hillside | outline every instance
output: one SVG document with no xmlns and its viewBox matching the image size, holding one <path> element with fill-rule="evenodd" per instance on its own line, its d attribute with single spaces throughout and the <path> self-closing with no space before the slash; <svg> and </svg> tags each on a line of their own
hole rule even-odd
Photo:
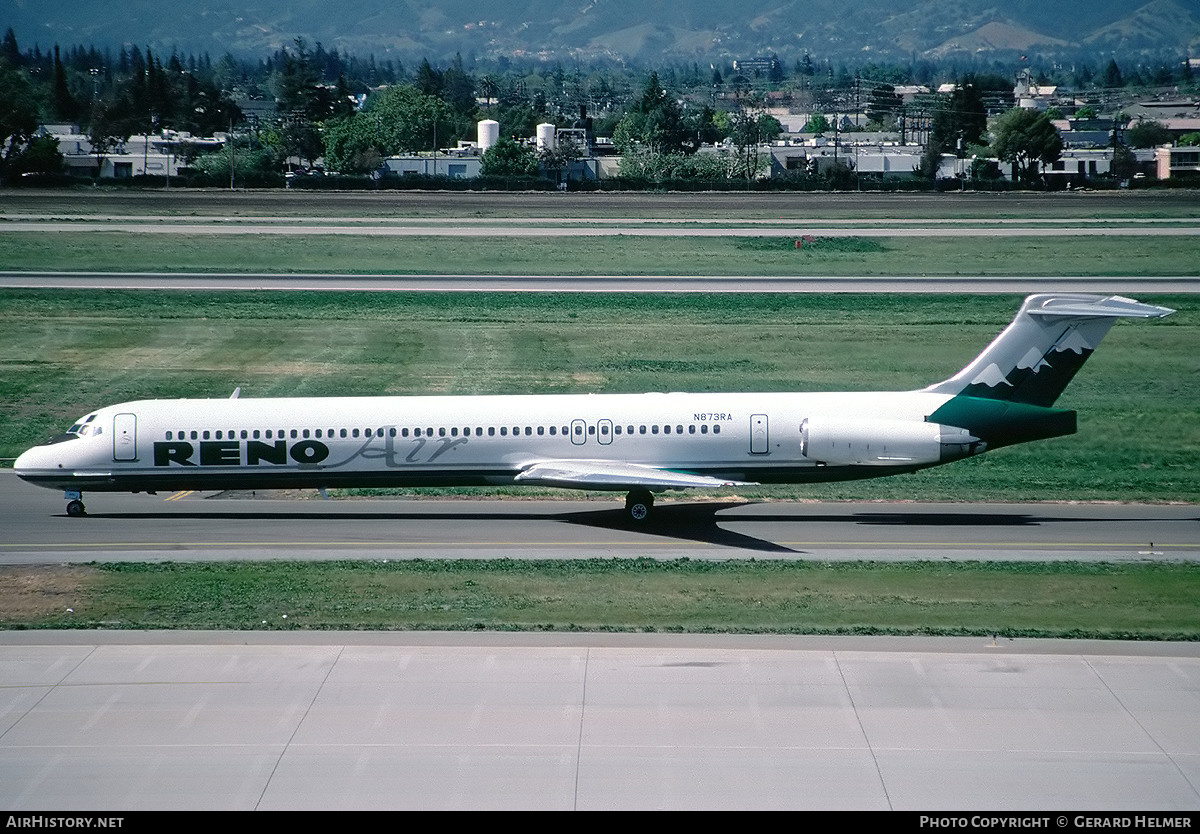
<svg viewBox="0 0 1200 834">
<path fill-rule="evenodd" d="M 1034 50 L 1047 54 L 1102 50 L 1128 54 L 1179 55 L 1200 53 L 1200 10 L 1192 0 L 1135 0 L 1118 3 L 1064 0 L 1049 5 L 1038 0 L 917 0 L 903 5 L 887 0 L 695 0 L 516 0 L 483 6 L 473 0 L 440 0 L 435 4 L 410 0 L 340 0 L 335 14 L 320 0 L 199 0 L 172 8 L 150 0 L 93 0 L 69 4 L 0 0 L 0 26 L 12 26 L 22 46 L 84 43 L 117 48 L 122 43 L 150 46 L 157 51 L 205 52 L 255 57 L 292 43 L 296 36 L 350 53 L 407 61 L 428 57 L 441 61 L 458 52 L 468 59 L 529 56 L 561 60 L 605 58 L 645 62 L 665 58 L 705 61 L 775 53 L 788 62 L 807 53 L 828 60 L 907 60 L 955 53 L 1002 57 Z"/>
</svg>

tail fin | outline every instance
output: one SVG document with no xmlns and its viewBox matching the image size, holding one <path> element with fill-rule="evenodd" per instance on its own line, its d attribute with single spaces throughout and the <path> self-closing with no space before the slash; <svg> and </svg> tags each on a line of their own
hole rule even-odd
<svg viewBox="0 0 1200 834">
<path fill-rule="evenodd" d="M 953 377 L 923 390 L 927 392 L 967 396 L 1047 407 L 1052 405 L 1118 318 L 1161 318 L 1175 312 L 1168 308 L 1145 304 L 1123 297 L 1065 293 L 1030 295 L 1012 322 L 980 355 Z"/>
</svg>

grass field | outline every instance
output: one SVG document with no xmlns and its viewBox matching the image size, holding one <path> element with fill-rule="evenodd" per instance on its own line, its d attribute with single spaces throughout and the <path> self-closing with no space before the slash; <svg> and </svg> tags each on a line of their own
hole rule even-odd
<svg viewBox="0 0 1200 834">
<path fill-rule="evenodd" d="M 732 237 L 496 237 L 201 235 L 73 231 L 60 233 L 6 232 L 0 235 L 0 261 L 7 270 L 129 272 L 203 272 L 382 274 L 674 275 L 816 276 L 877 275 L 899 276 L 1120 275 L 1196 276 L 1200 250 L 1193 236 L 987 237 L 966 239 L 939 237 L 858 238 L 858 245 L 828 242 L 796 250 L 792 236 Z"/>
<path fill-rule="evenodd" d="M 718 295 L 231 293 L 6 290 L 0 298 L 0 458 L 14 456 L 99 405 L 147 397 L 224 396 L 240 385 L 244 396 L 690 391 L 903 390 L 921 387 L 955 373 L 1006 325 L 1021 302 L 1016 296 L 822 295 Z M 1200 339 L 1191 296 L 1145 298 L 1181 311 L 1163 322 L 1120 322 L 1058 403 L 1080 411 L 1078 435 L 1007 449 L 926 472 L 876 481 L 741 491 L 749 497 L 957 500 L 1047 500 L 1200 501 L 1200 393 Z"/>
<path fill-rule="evenodd" d="M 570 561 L 455 561 L 108 564 L 33 568 L 1 567 L 0 628 L 351 629 L 403 629 L 905 634 L 935 634 L 1200 640 L 1200 566 L 1177 564 L 897 563 L 711 562 L 622 559 Z"/>
<path fill-rule="evenodd" d="M 745 219 L 800 219 L 843 220 L 878 219 L 1040 218 L 1071 219 L 1200 218 L 1200 204 L 1195 191 L 1186 189 L 1085 192 L 942 193 L 720 192 L 697 193 L 647 192 L 562 193 L 398 191 L 344 192 L 153 189 L 89 187 L 68 190 L 6 189 L 0 217 L 33 214 L 68 217 L 141 216 L 184 218 L 222 217 L 359 218 L 512 218 L 549 217 L 583 219 L 650 218 L 714 220 Z"/>
</svg>

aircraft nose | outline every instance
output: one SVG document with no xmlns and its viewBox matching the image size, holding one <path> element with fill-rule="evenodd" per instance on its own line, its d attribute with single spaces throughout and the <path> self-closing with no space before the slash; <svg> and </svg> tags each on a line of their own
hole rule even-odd
<svg viewBox="0 0 1200 834">
<path fill-rule="evenodd" d="M 52 462 L 47 450 L 42 447 L 33 447 L 18 456 L 14 462 L 13 468 L 18 477 L 26 479 L 37 471 L 52 468 Z"/>
<path fill-rule="evenodd" d="M 36 449 L 30 449 L 19 455 L 14 462 L 14 469 L 18 477 L 25 477 L 31 468 L 33 468 Z"/>
</svg>

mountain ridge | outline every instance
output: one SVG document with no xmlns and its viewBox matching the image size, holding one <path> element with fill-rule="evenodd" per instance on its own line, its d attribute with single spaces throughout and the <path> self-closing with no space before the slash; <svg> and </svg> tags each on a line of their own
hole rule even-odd
<svg viewBox="0 0 1200 834">
<path fill-rule="evenodd" d="M 665 59 L 717 60 L 775 54 L 787 62 L 808 53 L 823 60 L 909 60 L 959 54 L 992 57 L 1033 49 L 1048 55 L 1072 52 L 1171 55 L 1200 54 L 1200 7 L 1184 0 L 1136 0 L 1129 4 L 1061 0 L 1053 5 L 1036 0 L 918 0 L 898 8 L 891 0 L 743 0 L 735 5 L 723 0 L 636 0 L 515 0 L 483 7 L 473 0 L 442 0 L 434 6 L 415 0 L 341 0 L 332 14 L 328 4 L 317 0 L 248 0 L 197 0 L 168 10 L 152 0 L 85 0 L 71 5 L 18 0 L 0 0 L 0 26 L 12 26 L 22 46 L 138 44 L 156 49 L 258 57 L 292 45 L 297 37 L 345 52 L 404 60 L 444 60 L 457 53 L 480 59 L 535 56 L 555 60 L 606 59 L 647 63 Z"/>
</svg>

